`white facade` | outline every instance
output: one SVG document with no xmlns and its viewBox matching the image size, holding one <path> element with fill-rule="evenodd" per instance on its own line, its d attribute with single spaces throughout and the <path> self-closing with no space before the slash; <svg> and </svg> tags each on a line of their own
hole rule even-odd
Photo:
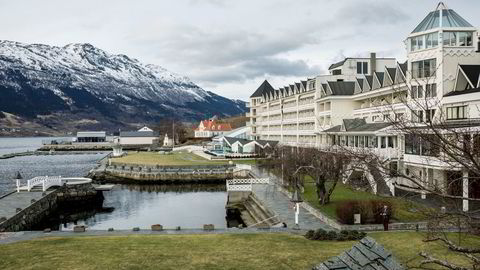
<svg viewBox="0 0 480 270">
<path fill-rule="evenodd" d="M 424 179 L 425 183 L 439 183 L 439 186 L 447 185 L 447 175 L 462 168 L 453 168 L 435 158 L 412 153 L 412 149 L 407 149 L 403 134 L 385 133 L 381 128 L 383 123 L 389 123 L 397 121 L 424 122 L 429 120 L 453 122 L 461 120 L 480 118 L 480 91 L 471 90 L 480 87 L 479 73 L 472 72 L 473 67 L 461 65 L 478 65 L 480 70 L 479 31 L 470 25 L 452 10 L 440 4 L 435 11 L 431 12 L 406 39 L 407 61 L 401 64 L 394 59 L 377 59 L 374 54 L 367 58 L 348 58 L 338 63 L 331 65 L 327 74 L 279 89 L 274 89 L 265 81 L 250 98 L 250 124 L 254 138 L 274 140 L 286 145 L 317 147 L 329 147 L 335 144 L 355 148 L 370 148 L 396 162 L 401 168 Z M 345 130 L 345 119 L 363 119 L 366 126 L 373 129 L 365 131 Z M 463 175 L 463 190 L 468 192 L 468 172 L 460 171 Z M 404 179 L 391 179 L 402 185 L 411 185 Z M 453 91 L 462 91 L 466 89 L 464 93 L 456 95 L 448 94 Z"/>
</svg>

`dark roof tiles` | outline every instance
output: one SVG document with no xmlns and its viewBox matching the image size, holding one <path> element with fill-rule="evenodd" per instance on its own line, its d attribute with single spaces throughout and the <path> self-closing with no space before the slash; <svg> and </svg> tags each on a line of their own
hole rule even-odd
<svg viewBox="0 0 480 270">
<path fill-rule="evenodd" d="M 390 252 L 386 251 L 383 246 L 379 244 L 371 237 L 366 237 L 356 244 L 348 251 L 345 252 L 338 256 L 331 258 L 324 262 L 314 267 L 313 270 L 386 270 L 401 270 L 405 269 L 393 256 Z"/>
<path fill-rule="evenodd" d="M 262 95 L 264 95 L 275 90 L 273 88 L 267 80 L 265 80 L 250 97 L 252 98 L 255 97 L 262 97 Z"/>
</svg>

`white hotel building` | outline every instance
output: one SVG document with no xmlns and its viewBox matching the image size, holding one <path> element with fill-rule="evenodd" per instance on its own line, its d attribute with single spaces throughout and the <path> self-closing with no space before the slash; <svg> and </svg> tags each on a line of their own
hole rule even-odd
<svg viewBox="0 0 480 270">
<path fill-rule="evenodd" d="M 480 199 L 480 180 L 469 184 L 468 171 L 453 169 L 436 158 L 423 146 L 411 142 L 406 136 L 393 132 L 389 128 L 393 121 L 404 121 L 421 122 L 430 119 L 455 124 L 467 123 L 471 125 L 478 119 L 480 124 L 480 50 L 479 31 L 453 10 L 441 3 L 425 17 L 406 39 L 407 61 L 400 64 L 395 58 L 379 58 L 373 53 L 367 58 L 347 58 L 330 66 L 328 74 L 315 77 L 277 89 L 273 88 L 266 80 L 250 97 L 250 120 L 248 124 L 252 129 L 252 135 L 256 139 L 275 140 L 285 145 L 309 147 L 318 147 L 338 145 L 354 148 L 372 148 L 379 154 L 395 162 L 408 173 L 416 174 L 422 178 L 425 184 L 449 185 L 447 192 L 456 195 L 468 195 Z M 392 179 L 386 182 L 393 193 L 395 186 L 409 186 L 405 179 Z M 449 184 L 450 178 L 459 176 L 464 180 L 459 186 Z M 428 104 L 428 110 L 423 110 L 419 104 Z M 468 209 L 468 202 L 464 201 L 464 209 Z"/>
</svg>

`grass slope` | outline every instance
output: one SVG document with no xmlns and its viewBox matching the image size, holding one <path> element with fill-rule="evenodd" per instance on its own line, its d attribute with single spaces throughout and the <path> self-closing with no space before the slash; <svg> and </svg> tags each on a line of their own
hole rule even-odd
<svg viewBox="0 0 480 270">
<path fill-rule="evenodd" d="M 119 236 L 83 236 L 48 238 L 3 245 L 0 245 L 0 269 L 165 269 L 280 269 L 309 269 L 316 264 L 349 249 L 356 242 L 309 241 L 301 235 L 279 234 L 237 234 L 229 235 L 225 234 L 211 235 L 141 235 Z M 414 232 L 382 232 L 369 234 L 394 253 L 401 262 L 405 263 L 415 257 L 420 250 L 427 250 L 440 257 L 459 263 L 465 263 L 464 259 L 453 255 L 444 248 L 437 244 L 426 245 L 422 240 L 424 235 Z M 480 237 L 471 237 L 465 240 L 471 246 L 480 245 Z M 410 263 L 418 263 L 417 259 Z"/>
<path fill-rule="evenodd" d="M 333 218 L 337 219 L 336 208 L 342 201 L 353 200 L 365 200 L 378 199 L 390 201 L 395 206 L 394 220 L 400 222 L 407 222 L 420 221 L 424 219 L 423 211 L 426 210 L 426 207 L 416 203 L 414 203 L 405 199 L 397 197 L 388 198 L 382 197 L 366 192 L 354 190 L 343 184 L 339 183 L 332 194 L 330 203 L 326 205 L 319 205 L 313 181 L 306 180 L 305 187 L 304 198 L 309 204 L 318 209 L 327 215 Z M 411 209 L 416 209 L 416 211 L 412 213 Z"/>
<path fill-rule="evenodd" d="M 136 164 L 149 165 L 159 165 L 174 166 L 197 165 L 217 165 L 228 164 L 228 161 L 214 161 L 208 160 L 192 153 L 182 152 L 174 152 L 170 154 L 163 155 L 156 152 L 140 152 L 136 153 L 130 152 L 128 155 L 120 158 L 112 159 L 112 163 Z"/>
</svg>

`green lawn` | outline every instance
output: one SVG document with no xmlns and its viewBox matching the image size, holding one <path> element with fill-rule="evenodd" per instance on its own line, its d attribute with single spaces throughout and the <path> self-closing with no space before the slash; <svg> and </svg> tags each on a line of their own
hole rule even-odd
<svg viewBox="0 0 480 270">
<path fill-rule="evenodd" d="M 409 201 L 405 199 L 396 197 L 388 198 L 381 197 L 368 192 L 358 191 L 354 190 L 343 184 L 339 183 L 332 194 L 330 203 L 322 206 L 318 202 L 314 183 L 310 180 L 306 180 L 305 185 L 304 199 L 311 205 L 324 213 L 330 217 L 337 219 L 336 210 L 337 205 L 343 201 L 352 200 L 363 200 L 380 199 L 390 201 L 395 207 L 393 219 L 399 222 L 407 222 L 420 221 L 424 219 L 423 211 L 428 210 L 425 206 Z M 415 211 L 411 211 L 412 209 L 416 209 Z"/>
<path fill-rule="evenodd" d="M 350 248 L 356 242 L 315 241 L 307 240 L 302 235 L 278 234 L 229 234 L 207 235 L 153 235 L 53 237 L 9 244 L 0 245 L 0 269 L 187 269 L 310 269 L 314 265 L 340 253 Z M 449 253 L 437 244 L 425 245 L 422 234 L 411 232 L 380 232 L 369 234 L 394 253 L 400 261 L 404 263 L 416 257 L 419 251 L 428 250 L 440 258 L 462 263 L 462 259 Z M 471 246 L 480 245 L 480 237 L 470 237 L 468 241 Z"/>
<path fill-rule="evenodd" d="M 174 152 L 170 154 L 160 154 L 156 152 L 129 152 L 126 156 L 119 158 L 112 159 L 112 163 L 134 164 L 151 165 L 166 165 L 170 166 L 197 165 L 217 165 L 228 164 L 228 161 L 216 161 L 208 160 L 192 153 L 184 152 Z"/>
</svg>

